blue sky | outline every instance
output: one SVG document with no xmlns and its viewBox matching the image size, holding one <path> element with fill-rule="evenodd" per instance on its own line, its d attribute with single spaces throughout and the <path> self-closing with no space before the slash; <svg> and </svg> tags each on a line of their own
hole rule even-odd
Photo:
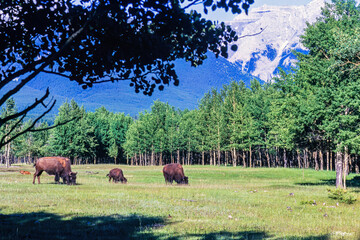
<svg viewBox="0 0 360 240">
<path fill-rule="evenodd" d="M 250 7 L 259 7 L 266 4 L 267 5 L 285 6 L 298 5 L 304 5 L 312 1 L 310 0 L 254 0 L 254 4 Z M 210 10 L 208 15 L 205 16 L 205 18 L 212 20 L 225 21 L 229 21 L 231 20 L 236 16 L 230 13 L 232 12 L 226 12 L 222 10 L 216 10 L 214 13 Z M 201 8 L 195 8 L 199 11 L 201 11 Z"/>
</svg>

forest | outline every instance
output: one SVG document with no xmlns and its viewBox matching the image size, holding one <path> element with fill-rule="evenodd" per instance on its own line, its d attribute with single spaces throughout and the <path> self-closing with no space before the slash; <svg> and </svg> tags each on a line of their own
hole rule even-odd
<svg viewBox="0 0 360 240">
<path fill-rule="evenodd" d="M 282 72 L 270 83 L 261 85 L 257 80 L 253 80 L 249 89 L 241 82 L 234 82 L 219 89 L 212 89 L 199 101 L 198 108 L 193 110 L 178 110 L 166 103 L 154 101 L 150 111 L 141 112 L 135 119 L 122 113 L 111 113 L 103 107 L 93 112 L 88 112 L 74 101 L 63 103 L 55 120 L 55 124 L 75 118 L 75 120 L 47 131 L 30 131 L 5 146 L 2 150 L 2 162 L 11 163 L 12 159 L 25 159 L 32 162 L 36 158 L 47 155 L 59 155 L 71 157 L 73 164 L 90 163 L 124 163 L 134 165 L 161 165 L 172 162 L 178 162 L 182 164 L 239 165 L 246 167 L 284 167 L 313 168 L 317 170 L 337 170 L 337 186 L 344 184 L 343 180 L 349 172 L 359 172 L 360 134 L 360 37 L 360 10 L 354 1 L 337 1 L 324 8 L 322 15 L 314 24 L 308 25 L 301 39 L 303 45 L 309 49 L 308 54 L 296 53 L 298 59 L 297 66 L 290 72 Z M 31 124 L 31 120 L 24 122 L 20 119 L 14 119 L 1 127 L 0 131 L 16 126 L 11 134 Z M 17 111 L 15 101 L 9 98 L 1 113 L 3 117 Z M 37 127 L 43 128 L 48 123 L 44 122 Z"/>
</svg>

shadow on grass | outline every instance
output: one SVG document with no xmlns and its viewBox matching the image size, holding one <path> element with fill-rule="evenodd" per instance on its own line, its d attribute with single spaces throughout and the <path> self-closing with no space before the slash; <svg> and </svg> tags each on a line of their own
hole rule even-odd
<svg viewBox="0 0 360 240">
<path fill-rule="evenodd" d="M 115 215 L 96 217 L 74 217 L 67 219 L 66 218 L 55 214 L 43 212 L 20 214 L 0 215 L 0 239 L 88 239 L 157 239 L 148 229 L 161 228 L 167 224 L 166 219 L 159 217 L 151 217 L 139 215 L 123 216 L 119 215 Z"/>
<path fill-rule="evenodd" d="M 256 240 L 267 239 L 278 240 L 282 239 L 293 240 L 326 240 L 331 239 L 329 235 L 312 236 L 306 237 L 284 237 L 278 238 L 268 234 L 268 233 L 261 231 L 243 231 L 241 232 L 234 233 L 230 232 L 221 232 L 215 233 L 201 234 L 197 234 L 185 236 L 185 239 L 192 238 L 199 240 L 223 240 L 227 239 L 240 240 Z M 169 238 L 172 239 L 177 240 L 177 238 Z"/>
<path fill-rule="evenodd" d="M 127 216 L 115 215 L 96 217 L 69 217 L 43 212 L 36 212 L 38 213 L 0 215 L 0 239 L 3 240 L 9 239 L 13 240 L 24 239 L 48 239 L 75 239 L 80 240 L 84 239 L 88 240 L 97 239 L 118 239 L 122 240 L 133 239 L 142 239 L 147 240 L 151 239 L 172 240 L 188 239 L 209 240 L 221 240 L 225 239 L 246 240 L 257 240 L 269 238 L 279 240 L 285 238 L 277 238 L 262 231 L 221 232 L 200 234 L 188 234 L 180 236 L 174 236 L 170 233 L 164 233 L 154 234 L 151 230 L 164 227 L 171 223 L 167 221 L 167 218 L 159 217 L 152 217 L 140 215 L 133 215 Z M 295 239 L 308 240 L 325 240 L 330 239 L 328 235 L 314 236 L 300 238 L 298 237 L 286 237 L 286 239 L 297 240 Z"/>
<path fill-rule="evenodd" d="M 319 181 L 321 182 L 305 182 L 295 183 L 298 185 L 318 186 L 325 185 L 323 186 L 335 187 L 336 183 L 336 180 L 334 179 L 323 179 Z M 355 176 L 351 179 L 346 180 L 346 186 L 349 187 L 355 187 L 360 188 L 360 176 Z M 348 178 L 350 178 L 349 176 Z"/>
</svg>

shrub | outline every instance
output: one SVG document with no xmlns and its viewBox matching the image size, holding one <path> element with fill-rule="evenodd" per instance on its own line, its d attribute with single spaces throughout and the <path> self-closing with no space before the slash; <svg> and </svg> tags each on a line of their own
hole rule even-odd
<svg viewBox="0 0 360 240">
<path fill-rule="evenodd" d="M 328 197 L 332 199 L 338 200 L 341 202 L 349 204 L 353 204 L 357 199 L 355 195 L 348 192 L 344 189 L 338 188 L 333 190 L 329 189 L 328 190 Z"/>
</svg>

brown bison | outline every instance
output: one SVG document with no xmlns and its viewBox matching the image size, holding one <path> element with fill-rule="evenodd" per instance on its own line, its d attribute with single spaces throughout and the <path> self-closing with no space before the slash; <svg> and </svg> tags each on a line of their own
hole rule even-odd
<svg viewBox="0 0 360 240">
<path fill-rule="evenodd" d="M 166 183 L 168 183 L 172 184 L 174 180 L 178 183 L 176 184 L 188 184 L 188 177 L 184 175 L 184 171 L 181 165 L 177 163 L 171 163 L 173 164 L 168 164 L 163 167 L 163 173 L 165 180 Z"/>
<path fill-rule="evenodd" d="M 36 171 L 34 174 L 33 183 L 34 185 L 36 176 L 38 178 L 38 182 L 40 185 L 40 176 L 44 170 L 46 172 L 50 175 L 55 175 L 55 183 L 59 183 L 60 176 L 63 180 L 63 183 L 65 183 L 69 185 L 72 184 L 76 184 L 76 178 L 77 172 L 75 172 L 75 173 L 71 171 L 71 164 L 70 159 L 63 157 L 45 157 L 38 159 L 36 163 L 34 164 Z"/>
<path fill-rule="evenodd" d="M 127 179 L 124 177 L 123 172 L 122 170 L 118 168 L 113 168 L 115 169 L 110 170 L 109 174 L 105 175 L 108 177 L 109 177 L 109 183 L 113 178 L 113 182 L 117 183 L 117 182 L 121 181 L 121 183 L 127 183 Z"/>
<path fill-rule="evenodd" d="M 20 173 L 24 175 L 29 175 L 32 174 L 28 171 L 20 170 Z"/>
</svg>

